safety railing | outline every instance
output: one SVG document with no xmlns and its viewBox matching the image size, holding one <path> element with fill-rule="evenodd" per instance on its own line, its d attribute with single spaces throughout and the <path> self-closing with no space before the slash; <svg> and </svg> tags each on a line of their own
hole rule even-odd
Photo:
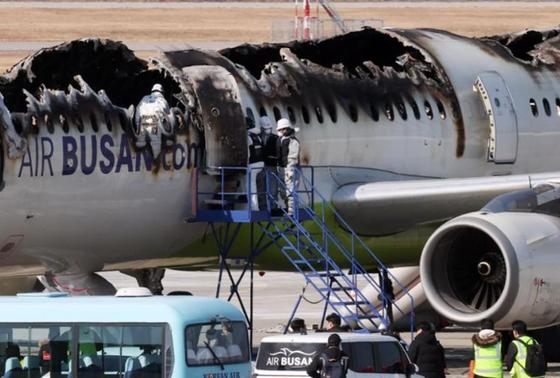
<svg viewBox="0 0 560 378">
<path fill-rule="evenodd" d="M 280 213 L 276 206 L 279 202 L 270 200 L 271 194 L 277 186 L 277 180 L 281 178 L 277 170 L 269 168 L 239 167 L 210 167 L 205 169 L 197 169 L 192 180 L 192 216 L 191 221 L 235 221 L 246 222 L 269 219 Z M 303 205 L 312 206 L 314 199 L 314 191 L 305 187 L 297 190 L 297 198 Z M 305 175 L 306 181 L 314 185 L 314 168 L 310 166 L 300 166 L 298 174 Z M 255 207 L 251 200 L 254 195 L 258 200 L 259 206 Z M 251 183 L 256 180 L 256 191 Z M 209 171 L 213 174 L 205 174 Z M 275 180 L 270 179 L 274 176 Z"/>
</svg>

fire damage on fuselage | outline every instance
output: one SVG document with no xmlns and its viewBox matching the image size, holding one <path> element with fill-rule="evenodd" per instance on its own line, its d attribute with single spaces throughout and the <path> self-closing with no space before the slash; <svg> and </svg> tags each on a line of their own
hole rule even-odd
<svg viewBox="0 0 560 378">
<path fill-rule="evenodd" d="M 481 41 L 491 44 L 497 43 L 505 47 L 510 54 L 521 61 L 536 66 L 543 64 L 552 65 L 558 65 L 560 62 L 560 29 L 551 29 L 549 30 L 527 30 L 523 32 L 492 36 L 480 38 Z"/>
<path fill-rule="evenodd" d="M 463 157 L 465 132 L 459 103 L 454 89 L 437 56 L 429 53 L 415 37 L 416 31 L 366 29 L 323 40 L 255 45 L 244 45 L 215 52 L 193 49 L 166 52 L 149 62 L 140 59 L 122 43 L 97 39 L 78 40 L 42 50 L 18 63 L 6 74 L 0 77 L 0 118 L 9 158 L 17 159 L 25 153 L 28 136 L 45 127 L 49 130 L 60 126 L 66 134 L 72 126 L 81 131 L 85 124 L 96 132 L 101 128 L 109 130 L 120 126 L 134 148 L 134 140 L 139 136 L 134 121 L 134 107 L 156 82 L 165 88 L 166 98 L 180 121 L 175 133 L 189 134 L 191 129 L 199 132 L 207 153 L 211 150 L 220 155 L 219 159 L 210 160 L 221 165 L 240 166 L 246 162 L 244 116 L 251 116 L 238 106 L 241 101 L 237 92 L 224 90 L 219 78 L 205 77 L 197 92 L 192 69 L 202 66 L 222 67 L 238 82 L 247 87 L 260 115 L 267 114 L 277 119 L 286 115 L 294 120 L 296 111 L 304 122 L 335 123 L 344 116 L 346 122 L 357 122 L 359 108 L 376 122 L 381 116 L 390 119 L 419 119 L 421 113 L 428 117 L 451 117 L 457 134 L 456 157 Z M 456 37 L 476 43 L 502 56 L 534 67 L 557 64 L 559 54 L 559 34 L 557 30 L 534 31 L 475 39 Z M 428 102 L 422 102 L 428 95 L 436 100 L 436 108 L 432 109 Z M 225 105 L 237 105 L 224 113 Z M 340 108 L 345 115 L 338 114 Z"/>
<path fill-rule="evenodd" d="M 135 142 L 139 136 L 139 131 L 134 122 L 135 107 L 144 96 L 148 94 L 155 82 L 163 86 L 166 99 L 178 120 L 174 133 L 189 136 L 187 108 L 180 99 L 183 90 L 174 78 L 162 68 L 157 69 L 138 57 L 122 43 L 97 39 L 83 39 L 40 50 L 17 64 L 7 73 L 0 77 L 0 113 L 4 138 L 8 149 L 8 159 L 18 159 L 24 156 L 31 137 L 43 130 L 51 134 L 60 127 L 64 136 L 73 128 L 81 133 L 86 130 L 99 136 L 88 143 L 95 157 L 95 148 L 101 153 L 103 137 L 110 137 L 108 144 L 119 143 L 111 135 L 127 144 L 127 151 L 138 151 Z M 146 167 L 156 174 L 165 164 L 161 158 L 147 149 L 142 153 Z M 175 148 L 173 135 L 163 146 L 166 153 Z M 63 174 L 76 170 L 64 164 Z M 193 154 L 192 159 L 200 159 L 199 148 Z M 117 156 L 110 155 L 110 161 L 116 160 Z M 180 146 L 184 153 L 189 146 Z"/>
</svg>

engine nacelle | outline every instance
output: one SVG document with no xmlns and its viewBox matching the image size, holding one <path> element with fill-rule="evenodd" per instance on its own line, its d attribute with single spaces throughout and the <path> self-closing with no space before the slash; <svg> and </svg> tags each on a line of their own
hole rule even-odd
<svg viewBox="0 0 560 378">
<path fill-rule="evenodd" d="M 483 318 L 492 318 L 499 329 L 508 329 L 513 321 L 519 319 L 525 321 L 530 328 L 540 328 L 560 323 L 560 218 L 538 213 L 506 212 L 490 213 L 482 211 L 460 216 L 444 224 L 430 237 L 423 250 L 420 266 L 421 279 L 428 299 L 433 308 L 454 323 L 466 325 L 477 325 Z"/>
</svg>

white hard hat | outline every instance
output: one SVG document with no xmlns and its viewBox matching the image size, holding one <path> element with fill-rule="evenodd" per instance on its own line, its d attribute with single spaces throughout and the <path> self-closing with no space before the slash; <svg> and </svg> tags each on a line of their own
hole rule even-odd
<svg viewBox="0 0 560 378">
<path fill-rule="evenodd" d="M 155 84 L 154 84 L 151 91 L 154 92 L 158 92 L 163 93 L 163 86 L 161 84 L 157 83 Z"/>
<path fill-rule="evenodd" d="M 267 129 L 271 129 L 272 127 L 272 123 L 269 117 L 267 116 L 261 116 L 259 120 L 259 123 L 262 128 Z"/>
<path fill-rule="evenodd" d="M 282 119 L 278 120 L 276 129 L 277 131 L 288 128 L 292 128 L 292 124 L 291 123 L 288 119 L 284 118 L 280 118 Z"/>
</svg>

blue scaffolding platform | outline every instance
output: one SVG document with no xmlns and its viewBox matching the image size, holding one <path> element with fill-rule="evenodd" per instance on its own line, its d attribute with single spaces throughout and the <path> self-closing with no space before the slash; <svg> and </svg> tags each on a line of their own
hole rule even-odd
<svg viewBox="0 0 560 378">
<path fill-rule="evenodd" d="M 331 203 L 315 188 L 314 169 L 307 165 L 293 170 L 297 178 L 295 188 L 289 191 L 281 175 L 271 170 L 259 172 L 261 192 L 251 192 L 252 175 L 261 171 L 245 167 L 219 167 L 197 172 L 193 194 L 193 215 L 188 222 L 208 222 L 220 254 L 220 270 L 216 296 L 219 298 L 224 274 L 229 278 L 231 284 L 228 299 L 237 298 L 249 324 L 252 343 L 253 319 L 253 265 L 256 258 L 274 245 L 289 262 L 293 268 L 303 276 L 307 286 L 312 287 L 324 302 L 323 321 L 329 308 L 343 319 L 345 323 L 357 329 L 376 331 L 389 328 L 394 312 L 401 318 L 408 316 L 411 332 L 414 321 L 414 312 L 408 313 L 394 301 L 393 284 L 400 292 L 400 298 L 404 297 L 409 301 L 405 307 L 414 308 L 414 301 L 408 291 L 390 272 L 382 262 L 338 213 Z M 250 241 L 249 252 L 239 278 L 235 279 L 227 262 L 231 257 L 232 247 L 243 224 L 250 226 Z M 250 306 L 248 311 L 239 293 L 239 286 L 248 271 L 250 275 Z M 278 193 L 283 193 L 284 200 L 290 197 L 294 204 L 292 211 L 288 211 L 285 203 L 279 199 Z M 303 297 L 302 292 L 290 316 L 285 331 L 295 315 Z M 366 295 L 358 285 L 364 285 L 375 290 L 375 298 Z M 344 231 L 344 240 L 328 224 L 340 225 Z M 251 198 L 258 198 L 259 209 L 252 208 Z M 199 179 L 203 174 L 207 177 L 203 184 Z M 214 190 L 208 190 L 208 186 L 214 186 Z"/>
</svg>

